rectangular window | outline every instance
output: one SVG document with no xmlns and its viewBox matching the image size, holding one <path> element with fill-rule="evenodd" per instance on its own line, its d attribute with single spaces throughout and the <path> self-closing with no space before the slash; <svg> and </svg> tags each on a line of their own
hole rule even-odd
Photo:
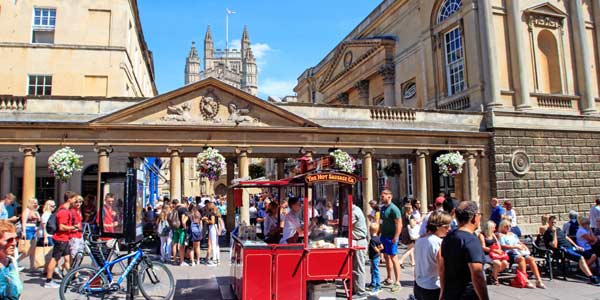
<svg viewBox="0 0 600 300">
<path fill-rule="evenodd" d="M 28 95 L 37 96 L 47 96 L 52 94 L 52 75 L 29 75 L 28 80 Z"/>
<path fill-rule="evenodd" d="M 465 89 L 464 53 L 463 44 L 462 31 L 462 27 L 456 27 L 445 34 L 445 45 L 446 75 L 448 90 L 448 97 L 462 91 Z"/>
<path fill-rule="evenodd" d="M 43 43 L 50 44 L 54 43 L 54 37 L 56 17 L 56 9 L 50 8 L 34 8 L 34 17 L 32 29 L 32 43 Z"/>
</svg>

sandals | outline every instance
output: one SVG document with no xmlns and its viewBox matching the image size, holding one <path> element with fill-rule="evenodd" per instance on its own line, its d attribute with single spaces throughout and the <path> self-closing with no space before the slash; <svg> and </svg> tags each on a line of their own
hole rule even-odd
<svg viewBox="0 0 600 300">
<path fill-rule="evenodd" d="M 393 284 L 392 280 L 391 280 L 388 278 L 380 283 L 383 285 L 388 286 Z"/>
<path fill-rule="evenodd" d="M 536 287 L 542 289 L 546 289 L 546 287 L 543 283 L 542 281 L 537 281 L 536 283 Z"/>
</svg>

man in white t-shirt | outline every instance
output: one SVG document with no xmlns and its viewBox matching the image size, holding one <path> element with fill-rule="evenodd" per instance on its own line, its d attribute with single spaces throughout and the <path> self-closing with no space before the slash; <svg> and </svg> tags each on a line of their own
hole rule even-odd
<svg viewBox="0 0 600 300">
<path fill-rule="evenodd" d="M 300 203 L 298 198 L 293 197 L 288 200 L 288 205 L 290 209 L 289 213 L 285 215 L 284 222 L 284 226 L 280 243 L 281 244 L 297 243 L 299 236 L 303 233 L 303 229 L 299 217 L 301 209 Z"/>
<path fill-rule="evenodd" d="M 596 200 L 596 204 L 592 207 L 589 214 L 590 224 L 592 229 L 596 229 L 597 227 L 597 219 L 600 219 L 600 198 L 597 198 Z"/>
</svg>

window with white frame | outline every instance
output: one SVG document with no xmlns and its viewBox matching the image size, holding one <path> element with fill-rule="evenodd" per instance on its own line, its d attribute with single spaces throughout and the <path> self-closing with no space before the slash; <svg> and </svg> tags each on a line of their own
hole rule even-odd
<svg viewBox="0 0 600 300">
<path fill-rule="evenodd" d="M 443 4 L 441 5 L 439 10 L 438 12 L 437 23 L 440 23 L 447 19 L 454 14 L 459 11 L 462 7 L 462 0 L 445 0 Z"/>
<path fill-rule="evenodd" d="M 56 20 L 56 9 L 52 8 L 34 8 L 34 15 L 32 29 L 32 43 L 43 43 L 50 44 L 54 43 L 54 36 Z"/>
<path fill-rule="evenodd" d="M 28 80 L 28 95 L 37 96 L 46 96 L 51 95 L 52 91 L 52 75 L 29 75 Z"/>
<path fill-rule="evenodd" d="M 444 34 L 446 69 L 447 89 L 448 97 L 462 91 L 465 89 L 465 75 L 464 54 L 462 32 L 462 28 L 458 26 Z"/>
</svg>

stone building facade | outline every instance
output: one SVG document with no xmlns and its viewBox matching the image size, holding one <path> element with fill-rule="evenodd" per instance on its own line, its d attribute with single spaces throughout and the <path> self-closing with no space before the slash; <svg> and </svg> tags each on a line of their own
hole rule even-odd
<svg viewBox="0 0 600 300">
<path fill-rule="evenodd" d="M 204 66 L 201 70 L 200 56 L 199 58 L 194 41 L 186 59 L 185 74 L 185 85 L 207 78 L 212 77 L 220 80 L 230 85 L 256 96 L 258 93 L 258 71 L 255 57 L 252 51 L 250 39 L 248 33 L 247 27 L 245 25 L 241 40 L 241 49 L 215 49 L 210 26 L 208 26 L 205 36 L 204 43 Z"/>
<path fill-rule="evenodd" d="M 597 104 L 600 100 L 600 83 L 597 64 L 600 59 L 600 2 L 595 0 L 562 1 L 558 0 L 434 0 L 418 1 L 384 0 L 316 65 L 305 70 L 299 77 L 295 89 L 299 102 L 348 106 L 379 106 L 397 109 L 416 109 L 484 112 L 486 116 L 480 130 L 495 134 L 483 155 L 490 164 L 478 168 L 490 168 L 490 195 L 514 201 L 517 212 L 521 214 L 520 223 L 533 229 L 543 213 L 557 213 L 563 218 L 570 209 L 588 212 L 593 199 L 600 196 L 598 189 L 591 186 L 597 176 L 598 157 L 593 148 L 598 142 L 600 127 Z M 438 193 L 453 193 L 457 199 L 470 199 L 465 184 L 465 175 L 449 179 L 433 175 L 429 182 L 430 194 L 435 197 Z M 403 174 L 399 181 L 392 179 L 402 195 L 411 196 L 414 189 Z M 428 163 L 434 175 L 437 171 L 436 156 L 451 150 L 429 152 Z M 409 174 L 415 160 L 405 159 L 400 162 L 404 174 Z M 511 167 L 525 162 L 530 168 L 523 172 Z M 389 164 L 385 156 L 379 156 L 379 163 Z"/>
</svg>

